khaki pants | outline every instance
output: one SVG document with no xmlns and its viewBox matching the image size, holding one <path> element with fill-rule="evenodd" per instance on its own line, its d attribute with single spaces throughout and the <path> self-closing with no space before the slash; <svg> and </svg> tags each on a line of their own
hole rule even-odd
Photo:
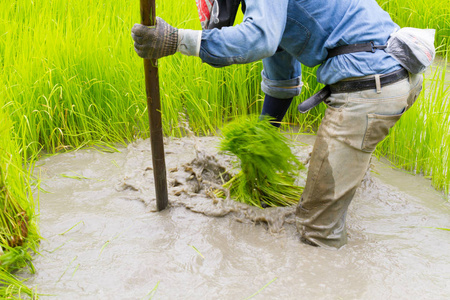
<svg viewBox="0 0 450 300">
<path fill-rule="evenodd" d="M 297 227 L 302 239 L 326 248 L 339 248 L 346 244 L 347 238 L 345 220 L 348 207 L 367 170 L 371 155 L 377 144 L 385 138 L 389 131 L 408 108 L 412 106 L 422 89 L 423 76 L 419 75 L 410 75 L 410 77 L 390 85 L 382 87 L 381 91 L 369 90 L 350 93 L 332 94 L 326 101 L 328 107 L 323 120 L 319 128 L 310 163 L 305 190 L 296 211 L 297 219 Z"/>
</svg>

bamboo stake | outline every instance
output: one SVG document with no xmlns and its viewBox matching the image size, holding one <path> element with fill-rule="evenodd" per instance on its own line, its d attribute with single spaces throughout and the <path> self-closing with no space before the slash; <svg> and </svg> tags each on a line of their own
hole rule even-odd
<svg viewBox="0 0 450 300">
<path fill-rule="evenodd" d="M 147 103 L 150 125 L 150 133 L 152 156 L 154 178 L 156 194 L 157 210 L 160 211 L 166 208 L 168 203 L 166 172 L 163 138 L 162 130 L 160 97 L 158 69 L 157 64 L 157 60 L 152 60 L 144 59 L 145 82 L 146 86 Z M 141 20 L 141 24 L 147 26 L 154 26 L 156 17 L 155 10 L 155 0 L 140 0 Z"/>
</svg>

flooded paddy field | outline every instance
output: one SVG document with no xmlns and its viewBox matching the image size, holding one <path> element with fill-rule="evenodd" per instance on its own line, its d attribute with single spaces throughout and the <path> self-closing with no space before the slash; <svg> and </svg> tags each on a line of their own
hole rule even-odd
<svg viewBox="0 0 450 300">
<path fill-rule="evenodd" d="M 136 141 L 116 153 L 106 153 L 91 149 L 52 156 L 38 162 L 36 169 L 41 178 L 40 207 L 40 228 L 43 239 L 34 263 L 37 273 L 29 276 L 28 285 L 35 286 L 43 299 L 317 299 L 448 299 L 450 295 L 450 232 L 440 228 L 450 228 L 450 207 L 442 195 L 433 189 L 428 180 L 389 168 L 388 164 L 374 160 L 350 207 L 347 222 L 350 243 L 337 252 L 300 244 L 295 225 L 294 208 L 269 208 L 263 210 L 212 196 L 212 191 L 221 186 L 220 173 L 232 169 L 231 158 L 217 152 L 218 138 L 212 137 L 167 139 L 165 147 L 169 194 L 169 208 L 161 212 L 156 211 L 150 141 Z M 313 137 L 300 138 L 295 151 L 302 161 L 307 163 Z"/>
</svg>

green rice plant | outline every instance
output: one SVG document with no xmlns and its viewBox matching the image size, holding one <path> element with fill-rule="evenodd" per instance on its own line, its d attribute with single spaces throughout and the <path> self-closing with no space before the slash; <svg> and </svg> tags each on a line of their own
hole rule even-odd
<svg viewBox="0 0 450 300">
<path fill-rule="evenodd" d="M 22 148 L 31 154 L 43 148 L 50 152 L 71 149 L 99 142 L 121 142 L 125 139 L 132 139 L 138 130 L 136 127 L 146 114 L 145 101 L 138 101 L 134 91 L 140 90 L 136 86 L 135 76 L 130 64 L 115 58 L 119 56 L 132 57 L 132 45 L 129 39 L 129 27 L 131 23 L 131 13 L 127 12 L 128 18 L 117 11 L 126 12 L 127 2 L 116 3 L 108 1 L 86 1 L 76 4 L 65 1 L 42 1 L 36 2 L 20 0 L 12 2 L 1 1 L 0 20 L 0 32 L 4 33 L 0 45 L 0 56 L 4 57 L 2 67 L 2 82 L 1 96 L 7 100 L 7 109 L 16 125 L 15 127 Z M 136 8 L 137 16 L 140 11 Z"/>
<path fill-rule="evenodd" d="M 414 1 L 402 0 L 377 0 L 381 7 L 389 13 L 392 18 L 399 26 L 404 27 L 431 28 L 436 29 L 436 40 L 435 44 L 438 48 L 438 50 L 444 57 L 450 52 L 450 3 L 448 0 L 440 1 L 418 0 Z"/>
<path fill-rule="evenodd" d="M 34 272 L 34 268 L 31 262 L 33 253 L 37 252 L 37 245 L 39 238 L 37 228 L 35 212 L 36 206 L 32 195 L 31 184 L 31 174 L 32 167 L 28 170 L 23 168 L 23 162 L 21 154 L 12 134 L 12 124 L 7 116 L 3 112 L 2 105 L 2 100 L 0 99 L 0 139 L 0 299 L 6 299 L 24 293 L 30 295 L 34 293 L 31 290 L 25 287 L 21 280 L 15 277 L 12 273 L 17 270 L 26 267 L 32 272 Z"/>
<path fill-rule="evenodd" d="M 37 154 L 42 149 L 51 153 L 97 144 L 111 145 L 149 136 L 148 122 L 142 60 L 134 53 L 130 32 L 132 25 L 140 20 L 138 2 L 82 0 L 74 3 L 61 0 L 32 2 L 27 0 L 10 1 L 0 0 L 0 82 L 0 97 L 6 99 L 6 109 L 15 125 L 18 141 L 27 157 Z M 179 136 L 185 134 L 184 123 L 188 123 L 192 131 L 199 135 L 215 134 L 217 129 L 236 116 L 259 113 L 261 109 L 263 96 L 260 86 L 262 62 L 216 69 L 202 63 L 201 59 L 176 55 L 159 60 L 163 130 L 166 135 Z M 173 25 L 181 28 L 200 29 L 195 2 L 166 1 L 157 3 L 157 14 Z M 304 97 L 317 86 L 314 76 L 306 75 Z M 305 118 L 296 113 L 294 104 L 285 122 L 295 123 L 298 117 Z"/>
<path fill-rule="evenodd" d="M 278 279 L 276 276 L 275 278 L 271 280 L 271 281 L 266 284 L 256 292 L 250 296 L 244 299 L 246 300 L 250 299 L 261 293 L 261 292 L 271 284 L 277 280 Z"/>
<path fill-rule="evenodd" d="M 230 197 L 236 201 L 263 208 L 263 206 L 287 206 L 297 204 L 304 188 L 295 185 L 295 178 L 299 175 L 298 172 L 303 166 L 291 151 L 292 142 L 282 135 L 276 127 L 272 126 L 268 119 L 260 120 L 254 116 L 240 118 L 226 125 L 222 132 L 223 137 L 220 143 L 220 150 L 226 153 L 234 155 L 238 160 L 240 171 L 223 186 L 230 191 Z"/>
<path fill-rule="evenodd" d="M 0 219 L 1 228 L 0 235 L 0 244 L 12 248 L 25 245 L 28 236 L 36 236 L 35 223 L 35 205 L 32 194 L 30 174 L 23 170 L 22 161 L 21 157 L 14 140 L 10 137 L 8 119 L 4 117 L 0 124 Z"/>
<path fill-rule="evenodd" d="M 447 69 L 448 62 L 446 58 L 441 67 L 434 69 L 427 77 L 424 84 L 424 89 L 415 103 L 402 117 L 393 129 L 391 129 L 389 136 L 377 147 L 378 155 L 385 156 L 396 165 L 417 174 L 422 174 L 431 179 L 433 185 L 439 190 L 443 190 L 448 197 L 450 189 L 450 85 L 446 78 L 448 76 Z"/>
<path fill-rule="evenodd" d="M 32 289 L 26 286 L 23 280 L 14 276 L 7 271 L 0 267 L 0 295 L 1 299 L 38 299 L 38 294 Z"/>
</svg>

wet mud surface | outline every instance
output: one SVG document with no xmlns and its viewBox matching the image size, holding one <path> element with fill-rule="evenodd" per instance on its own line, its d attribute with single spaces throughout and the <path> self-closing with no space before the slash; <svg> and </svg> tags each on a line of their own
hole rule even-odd
<svg viewBox="0 0 450 300">
<path fill-rule="evenodd" d="M 44 299 L 245 299 L 382 299 L 448 299 L 450 295 L 450 232 L 438 228 L 450 228 L 450 207 L 443 197 L 431 188 L 428 180 L 391 169 L 386 163 L 374 161 L 350 207 L 347 220 L 349 243 L 339 251 L 331 251 L 302 244 L 296 231 L 293 207 L 260 209 L 211 196 L 230 172 L 234 172 L 230 157 L 217 153 L 218 139 L 214 137 L 190 138 L 165 140 L 166 160 L 170 203 L 168 209 L 157 213 L 149 141 L 138 141 L 116 153 L 105 153 L 90 149 L 53 156 L 41 160 L 36 168 L 41 177 L 40 208 L 41 252 L 34 262 L 38 273 L 29 276 L 28 284 L 36 287 Z M 301 160 L 307 163 L 312 146 L 300 142 L 294 150 Z M 299 178 L 299 184 L 304 184 L 306 174 Z M 311 144 L 312 138 L 301 139 Z"/>
</svg>

